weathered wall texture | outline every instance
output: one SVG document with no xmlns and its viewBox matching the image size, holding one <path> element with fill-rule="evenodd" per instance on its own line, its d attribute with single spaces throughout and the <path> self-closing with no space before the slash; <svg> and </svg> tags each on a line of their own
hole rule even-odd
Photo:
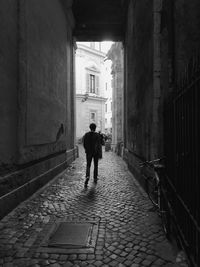
<svg viewBox="0 0 200 267">
<path fill-rule="evenodd" d="M 132 0 L 128 9 L 127 28 L 125 44 L 125 91 L 124 95 L 125 125 L 125 149 L 124 157 L 130 169 L 144 186 L 145 184 L 144 178 L 141 174 L 140 162 L 166 156 L 166 170 L 170 181 L 167 186 L 169 192 L 177 228 L 187 251 L 187 247 L 195 266 L 199 266 L 199 241 L 198 190 L 196 190 L 199 178 L 198 165 L 199 154 L 196 150 L 197 138 L 199 130 L 198 126 L 199 112 L 197 107 L 198 91 L 200 40 L 199 30 L 200 26 L 200 2 L 196 0 L 189 1 L 185 0 L 168 0 L 136 1 Z"/>
<path fill-rule="evenodd" d="M 29 162 L 49 155 L 57 152 L 66 150 L 74 147 L 74 115 L 73 70 L 73 54 L 72 31 L 72 23 L 65 13 L 60 1 L 54 0 L 49 3 L 49 1 L 12 1 L 1 1 L 0 18 L 2 27 L 0 33 L 1 42 L 0 45 L 0 51 L 1 59 L 0 63 L 1 93 L 0 103 L 1 119 L 0 123 L 1 127 L 0 149 L 1 149 L 0 161 L 2 166 Z"/>
<path fill-rule="evenodd" d="M 17 100 L 18 78 L 18 72 L 17 65 L 18 61 L 17 46 L 17 36 L 18 32 L 17 25 L 18 16 L 17 11 L 17 1 L 8 0 L 4 0 L 0 2 L 0 23 L 1 27 L 0 34 L 0 152 L 0 171 L 3 167 L 3 169 L 10 168 L 16 160 L 16 154 L 17 124 Z"/>
<path fill-rule="evenodd" d="M 73 145 L 66 141 L 73 133 L 73 129 L 70 129 L 72 119 L 70 115 L 74 110 L 69 107 L 72 100 L 72 92 L 70 80 L 72 77 L 71 72 L 72 56 L 71 58 L 72 48 L 72 42 L 71 31 L 61 5 L 59 1 L 55 0 L 49 4 L 49 1 L 38 1 L 20 1 L 20 15 L 21 39 L 20 46 L 21 50 L 20 59 L 20 76 L 21 80 L 20 87 L 20 106 L 21 110 L 19 134 L 20 146 L 20 163 L 22 163 L 42 157 L 60 151 L 71 148 Z"/>
<path fill-rule="evenodd" d="M 134 153 L 141 157 L 149 157 L 150 151 L 151 130 L 152 124 L 153 88 L 153 79 L 152 75 L 153 71 L 153 15 L 152 17 L 153 9 L 153 1 L 143 0 L 141 1 L 130 1 L 128 16 L 126 39 L 125 62 L 126 81 L 125 82 L 126 86 L 125 91 L 125 124 L 127 129 L 125 138 L 126 142 L 125 147 L 132 153 Z"/>
<path fill-rule="evenodd" d="M 112 73 L 111 71 L 112 77 L 112 124 L 112 141 L 113 147 L 118 155 L 121 155 L 121 148 L 123 141 L 123 108 L 123 99 L 124 77 L 124 71 L 123 73 L 124 67 L 124 52 L 123 48 L 122 43 L 118 42 L 113 44 L 107 54 L 107 57 L 112 60 Z"/>
<path fill-rule="evenodd" d="M 183 72 L 186 65 L 191 58 L 191 57 L 195 56 L 200 53 L 200 37 L 199 33 L 200 25 L 200 1 L 196 0 L 189 1 L 185 0 L 176 0 L 174 4 L 174 21 L 175 43 L 175 72 L 178 80 L 180 74 Z"/>
<path fill-rule="evenodd" d="M 200 4 L 198 0 L 190 1 L 184 1 L 178 0 L 174 1 L 160 0 L 146 1 L 148 0 L 136 1 L 131 0 L 128 11 L 125 47 L 125 82 L 124 115 L 125 135 L 125 147 L 129 153 L 144 160 L 152 159 L 163 156 L 163 105 L 170 92 L 174 90 L 175 82 L 179 80 L 182 75 L 189 60 L 197 55 L 200 50 L 200 39 L 199 35 L 200 19 Z"/>
<path fill-rule="evenodd" d="M 72 32 L 74 23 L 71 11 L 71 0 L 63 2 L 56 0 L 28 0 L 1 0 L 0 5 L 0 21 L 1 25 L 0 34 L 0 111 L 1 118 L 0 126 L 0 217 L 4 215 L 39 188 L 64 169 L 77 155 L 74 139 L 74 107 L 74 83 L 73 79 L 74 63 L 74 53 Z"/>
</svg>

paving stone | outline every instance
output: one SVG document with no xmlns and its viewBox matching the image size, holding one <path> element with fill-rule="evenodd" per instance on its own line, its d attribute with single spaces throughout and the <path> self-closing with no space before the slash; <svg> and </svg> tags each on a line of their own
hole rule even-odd
<svg viewBox="0 0 200 267">
<path fill-rule="evenodd" d="M 117 255 L 121 255 L 120 254 L 122 251 L 123 250 L 117 249 L 113 252 Z"/>
<path fill-rule="evenodd" d="M 109 266 L 110 266 L 114 267 L 118 265 L 118 262 L 114 260 L 115 261 L 111 261 L 109 264 Z"/>
<path fill-rule="evenodd" d="M 97 255 L 102 255 L 103 254 L 103 250 L 96 250 L 95 253 Z"/>
<path fill-rule="evenodd" d="M 9 263 L 11 262 L 7 263 L 4 263 L 3 266 L 6 267 L 13 267 L 13 263 Z"/>
<path fill-rule="evenodd" d="M 4 257 L 4 262 L 7 263 L 12 261 L 13 260 L 12 257 L 6 257 L 5 259 Z"/>
<path fill-rule="evenodd" d="M 63 263 L 65 264 L 61 266 L 65 267 L 72 267 L 74 265 L 70 262 L 65 262 L 67 263 Z"/>
<path fill-rule="evenodd" d="M 61 267 L 61 265 L 57 263 L 54 263 L 47 266 L 56 267 Z"/>
<path fill-rule="evenodd" d="M 41 258 L 48 259 L 49 257 L 50 256 L 46 253 L 42 253 L 41 256 Z"/>
<path fill-rule="evenodd" d="M 145 266 L 150 266 L 150 265 L 152 262 L 146 259 L 143 261 L 142 260 L 142 264 Z"/>
<path fill-rule="evenodd" d="M 110 262 L 112 260 L 108 257 L 107 257 L 103 259 L 103 261 L 105 264 Z"/>
<path fill-rule="evenodd" d="M 134 260 L 135 263 L 141 263 L 142 262 L 142 258 L 138 257 L 137 256 Z"/>
<path fill-rule="evenodd" d="M 49 260 L 41 260 L 40 263 L 41 264 L 45 266 L 50 264 Z"/>
<path fill-rule="evenodd" d="M 92 254 L 88 254 L 87 257 L 88 261 L 89 260 L 95 259 L 95 255 Z"/>
<path fill-rule="evenodd" d="M 87 255 L 85 254 L 80 254 L 79 256 L 78 254 L 78 259 L 80 260 L 84 260 L 83 261 L 87 259 Z"/>
<path fill-rule="evenodd" d="M 49 261 L 52 265 L 52 263 L 56 263 L 56 260 L 52 260 L 50 259 Z"/>
<path fill-rule="evenodd" d="M 153 266 L 166 266 L 170 263 L 175 265 L 175 256 L 176 251 L 173 247 L 166 239 L 161 226 L 160 218 L 156 212 L 148 212 L 152 206 L 149 200 L 135 179 L 128 170 L 126 165 L 123 160 L 112 152 L 103 152 L 103 158 L 99 163 L 99 178 L 96 187 L 91 179 L 89 182 L 87 190 L 83 189 L 86 164 L 84 150 L 80 145 L 79 158 L 61 174 L 57 176 L 54 180 L 35 194 L 28 200 L 20 205 L 12 212 L 0 220 L 0 253 L 0 265 L 11 264 L 14 266 L 45 266 L 49 265 L 54 267 L 61 266 L 67 267 L 76 266 L 87 266 L 91 267 L 100 266 L 131 266 L 135 267 L 152 265 Z M 97 233 L 97 241 L 93 249 L 85 253 L 74 248 L 70 253 L 57 253 L 55 248 L 51 248 L 51 253 L 46 253 L 47 250 L 41 250 L 44 252 L 40 254 L 38 248 L 44 248 L 41 244 L 46 237 L 53 224 L 57 221 L 61 219 L 65 221 L 99 221 L 99 227 Z M 166 250 L 167 256 L 163 257 Z"/>
<path fill-rule="evenodd" d="M 60 261 L 66 261 L 68 259 L 68 255 L 61 255 L 59 258 Z"/>
<path fill-rule="evenodd" d="M 57 254 L 51 254 L 50 257 L 50 259 L 55 259 L 55 260 L 59 258 L 59 255 Z"/>
<path fill-rule="evenodd" d="M 125 257 L 129 254 L 127 252 L 123 252 L 119 255 L 122 257 Z"/>
<path fill-rule="evenodd" d="M 95 261 L 94 264 L 96 266 L 102 266 L 103 264 L 103 262 L 101 261 Z"/>
<path fill-rule="evenodd" d="M 76 260 L 77 259 L 77 255 L 76 254 L 72 254 L 68 256 L 70 257 L 67 259 L 72 260 Z"/>
</svg>

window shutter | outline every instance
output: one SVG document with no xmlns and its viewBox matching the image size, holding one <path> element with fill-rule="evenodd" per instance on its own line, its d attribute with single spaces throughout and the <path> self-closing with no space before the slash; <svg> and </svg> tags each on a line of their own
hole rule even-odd
<svg viewBox="0 0 200 267">
<path fill-rule="evenodd" d="M 89 73 L 86 73 L 86 92 L 90 92 L 89 83 L 89 78 L 90 80 Z"/>
<path fill-rule="evenodd" d="M 96 76 L 96 90 L 95 90 L 97 95 L 99 95 L 99 76 Z"/>
</svg>

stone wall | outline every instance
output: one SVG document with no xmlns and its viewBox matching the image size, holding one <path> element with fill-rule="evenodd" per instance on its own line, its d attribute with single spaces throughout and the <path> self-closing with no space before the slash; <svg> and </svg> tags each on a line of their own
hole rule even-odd
<svg viewBox="0 0 200 267">
<path fill-rule="evenodd" d="M 200 24 L 200 2 L 197 0 L 188 1 L 186 0 L 176 0 L 174 4 L 174 32 L 175 38 L 174 42 L 175 64 L 175 70 L 177 80 L 184 70 L 186 65 L 191 58 L 192 57 L 196 57 L 200 52 L 200 36 L 199 32 Z"/>
<path fill-rule="evenodd" d="M 200 47 L 200 37 L 199 33 L 200 21 L 200 4 L 198 0 L 188 1 L 184 1 L 178 0 L 174 1 L 162 0 L 161 21 L 161 27 L 160 31 L 161 35 L 161 45 L 160 49 L 161 53 L 161 85 L 162 95 L 166 98 L 169 92 L 173 91 L 174 84 L 179 81 L 179 80 L 185 71 L 186 66 L 193 57 L 195 59 L 199 55 Z"/>
<path fill-rule="evenodd" d="M 126 130 L 124 138 L 125 142 L 125 150 L 127 154 L 131 154 L 130 164 L 137 167 L 137 162 L 141 160 L 150 160 L 163 156 L 164 152 L 163 113 L 164 102 L 168 98 L 169 94 L 175 90 L 175 85 L 183 74 L 187 65 L 191 58 L 195 58 L 199 54 L 200 48 L 199 25 L 200 27 L 200 4 L 198 0 L 188 1 L 167 1 L 169 0 L 135 1 L 131 0 L 129 5 L 127 21 L 125 45 L 125 78 L 124 101 L 124 126 Z"/>
<path fill-rule="evenodd" d="M 1 117 L 0 124 L 0 169 L 1 173 L 0 180 L 0 217 L 4 215 L 21 201 L 22 201 L 60 172 L 77 157 L 77 151 L 75 144 L 75 128 L 74 79 L 74 53 L 72 32 L 74 23 L 70 6 L 72 1 L 65 1 L 65 5 L 60 0 L 28 0 L 13 1 L 9 0 L 2 0 L 0 4 L 0 20 L 1 24 L 0 35 L 0 113 Z M 5 210 L 5 203 L 9 203 Z"/>
<path fill-rule="evenodd" d="M 8 0 L 4 0 L 0 2 L 0 22 L 1 26 L 0 35 L 0 98 L 0 117 L 1 115 L 0 124 L 0 170 L 9 170 L 13 165 L 16 161 L 17 145 L 17 110 L 18 76 L 18 70 L 17 66 L 18 62 L 18 56 L 17 52 L 18 46 L 17 42 L 18 36 L 17 37 L 18 32 L 17 21 L 18 21 L 17 6 L 17 1 Z"/>
<path fill-rule="evenodd" d="M 185 0 L 157 0 L 143 1 L 131 1 L 128 9 L 127 28 L 125 44 L 125 92 L 124 96 L 125 140 L 124 158 L 127 162 L 129 168 L 145 189 L 145 179 L 141 174 L 140 161 L 151 160 L 166 156 L 166 171 L 168 175 L 166 186 L 173 210 L 173 220 L 177 224 L 172 226 L 178 234 L 177 236 L 188 253 L 194 266 L 199 266 L 199 231 L 197 211 L 198 193 L 195 189 L 198 178 L 198 169 L 195 164 L 198 160 L 198 154 L 195 150 L 197 142 L 193 136 L 198 136 L 198 128 L 196 124 L 199 117 L 198 110 L 195 106 L 198 100 L 198 70 L 200 47 L 200 37 L 199 33 L 200 23 L 200 2 L 196 0 L 189 1 Z M 165 103 L 171 103 L 170 109 L 164 111 Z M 189 175 L 185 172 L 183 165 L 190 171 Z"/>
<path fill-rule="evenodd" d="M 0 70 L 1 84 L 1 96 L 0 100 L 1 118 L 1 133 L 0 143 L 1 153 L 0 157 L 1 166 L 22 164 L 45 157 L 51 154 L 70 149 L 74 147 L 74 107 L 72 108 L 74 100 L 73 79 L 73 51 L 72 30 L 73 22 L 68 14 L 66 15 L 60 2 L 56 0 L 52 1 L 50 5 L 48 1 L 25 1 L 1 1 L 1 14 L 0 18 L 2 27 L 0 32 L 1 40 L 0 48 L 1 56 Z"/>
<path fill-rule="evenodd" d="M 118 155 L 122 155 L 123 133 L 124 128 L 123 125 L 123 102 L 124 80 L 124 52 L 122 43 L 118 42 L 113 44 L 107 54 L 108 59 L 112 60 L 112 73 L 111 71 L 112 77 L 112 146 Z"/>
<path fill-rule="evenodd" d="M 125 44 L 126 42 L 125 53 L 125 95 L 124 99 L 125 113 L 125 126 L 126 130 L 125 139 L 125 147 L 132 153 L 134 153 L 141 157 L 146 158 L 150 157 L 150 148 L 153 112 L 153 52 L 153 5 L 152 1 L 147 1 L 144 0 L 140 1 L 130 1 L 130 5 L 128 9 L 127 28 Z"/>
<path fill-rule="evenodd" d="M 72 89 L 70 81 L 72 78 L 71 60 L 72 46 L 71 27 L 66 19 L 65 14 L 59 1 L 53 0 L 50 5 L 48 1 L 42 1 L 20 1 L 20 59 L 20 95 L 19 140 L 20 163 L 24 163 L 33 160 L 61 151 L 71 148 L 73 145 L 66 141 L 73 132 L 70 126 L 72 117 L 69 115 L 74 111 L 69 107 L 72 100 Z"/>
</svg>

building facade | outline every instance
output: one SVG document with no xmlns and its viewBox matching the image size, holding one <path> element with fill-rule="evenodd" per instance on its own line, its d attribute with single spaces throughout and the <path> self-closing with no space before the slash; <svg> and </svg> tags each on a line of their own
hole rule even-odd
<svg viewBox="0 0 200 267">
<path fill-rule="evenodd" d="M 107 135 L 112 134 L 112 105 L 113 107 L 112 98 L 112 82 L 111 67 L 112 61 L 107 59 L 105 61 L 106 74 L 105 89 L 105 94 L 107 101 L 106 99 L 105 106 L 105 134 Z"/>
<path fill-rule="evenodd" d="M 89 124 L 94 122 L 97 126 L 97 131 L 105 132 L 105 109 L 106 95 L 105 95 L 107 71 L 105 67 L 104 61 L 105 57 L 105 53 L 101 51 L 101 43 L 97 42 L 87 42 L 81 43 L 77 42 L 76 59 L 76 134 L 77 140 L 81 140 L 83 136 L 89 129 Z"/>
<path fill-rule="evenodd" d="M 117 154 L 122 155 L 123 137 L 123 103 L 124 81 L 124 71 L 123 73 L 124 68 L 123 64 L 124 64 L 123 60 L 124 54 L 122 43 L 118 42 L 115 42 L 111 47 L 107 54 L 108 59 L 112 60 L 111 72 L 112 76 L 112 145 L 114 150 Z"/>
</svg>

